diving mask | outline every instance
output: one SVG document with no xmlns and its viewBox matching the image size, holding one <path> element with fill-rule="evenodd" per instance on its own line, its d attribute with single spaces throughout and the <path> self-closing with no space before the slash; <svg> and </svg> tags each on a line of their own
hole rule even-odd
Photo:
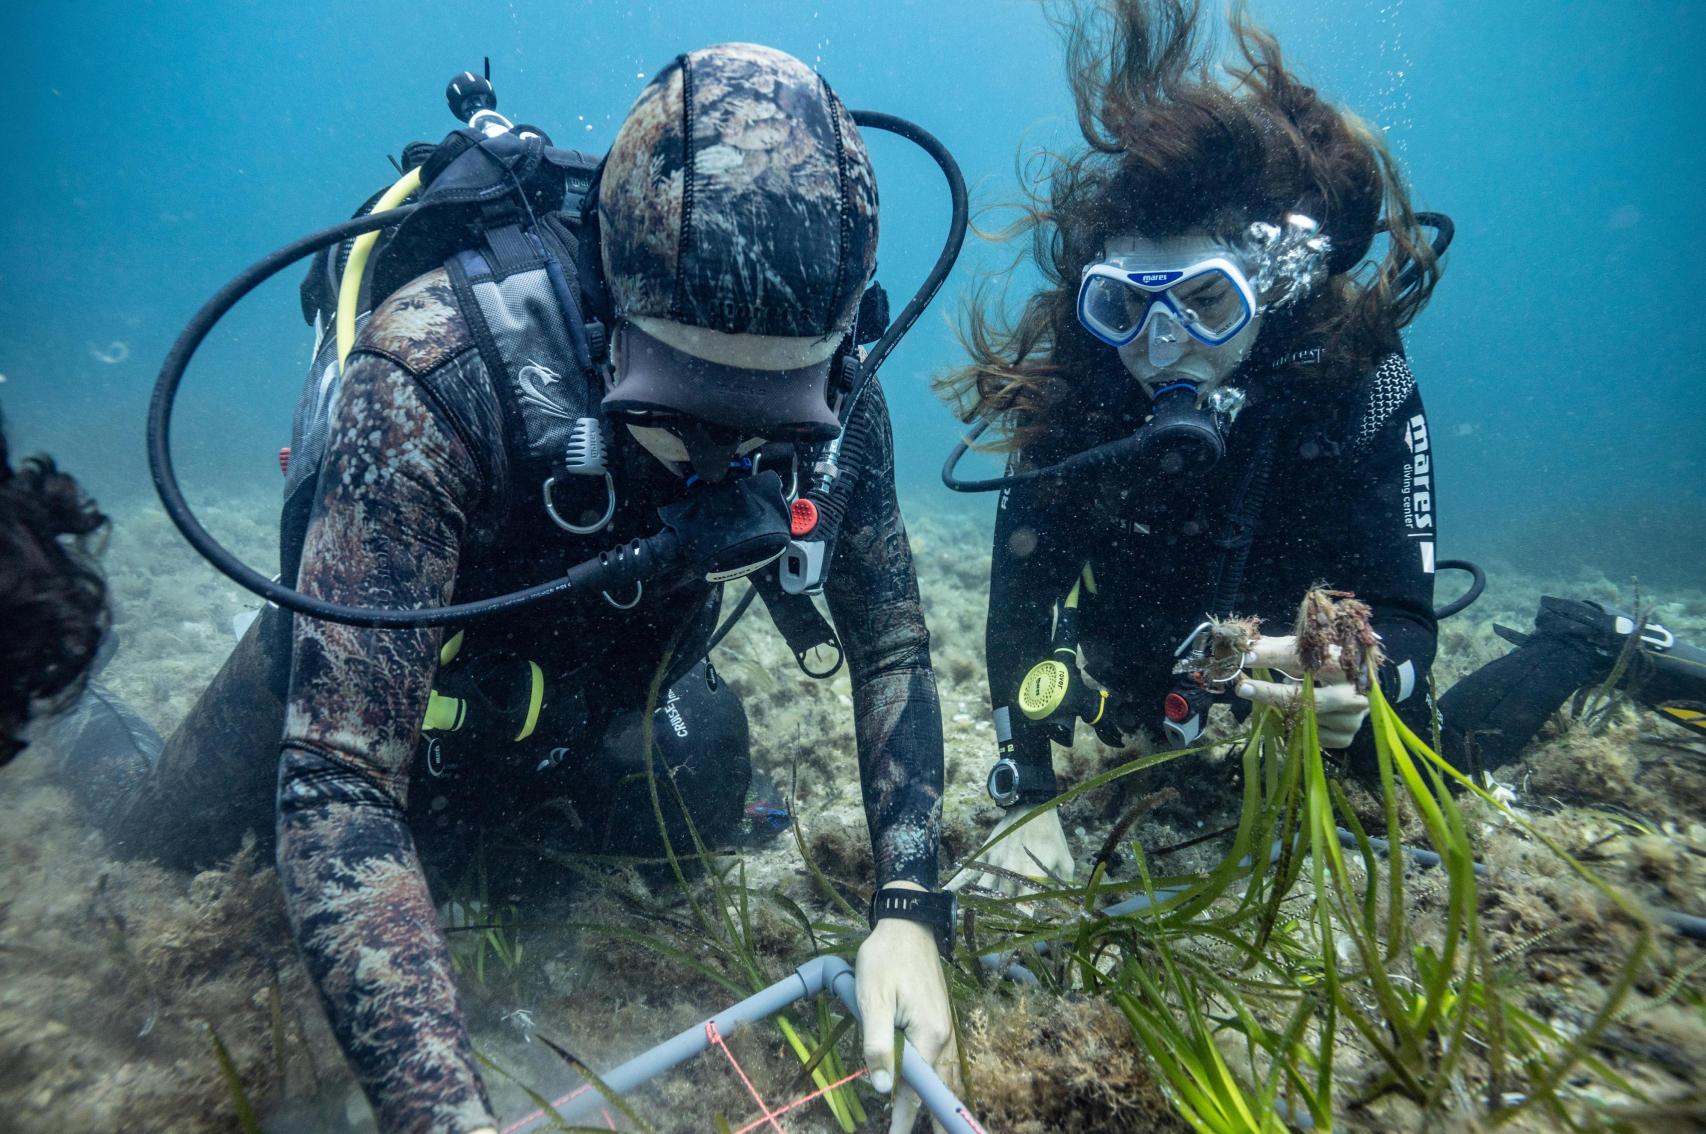
<svg viewBox="0 0 1706 1134">
<path fill-rule="evenodd" d="M 1077 305 L 1078 320 L 1098 339 L 1119 350 L 1123 364 L 1151 393 L 1166 382 L 1185 379 L 1210 389 L 1227 379 L 1248 354 L 1265 313 L 1291 305 L 1307 295 L 1325 278 L 1330 243 L 1310 217 L 1292 212 L 1280 226 L 1257 221 L 1230 242 L 1201 231 L 1155 239 L 1130 234 L 1110 240 L 1102 259 L 1084 268 Z"/>
<path fill-rule="evenodd" d="M 1079 321 L 1097 338 L 1113 347 L 1125 347 L 1149 329 L 1152 349 L 1178 344 L 1173 360 L 1182 352 L 1181 332 L 1212 348 L 1227 343 L 1252 321 L 1257 311 L 1257 296 L 1245 272 L 1226 255 L 1209 256 L 1181 266 L 1166 267 L 1156 264 L 1153 257 L 1132 253 L 1118 253 L 1084 268 L 1077 307 Z"/>
</svg>

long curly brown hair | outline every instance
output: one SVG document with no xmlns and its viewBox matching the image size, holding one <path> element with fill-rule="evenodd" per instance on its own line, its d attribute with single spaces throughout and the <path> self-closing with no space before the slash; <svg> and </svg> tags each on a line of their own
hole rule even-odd
<svg viewBox="0 0 1706 1134">
<path fill-rule="evenodd" d="M 0 767 L 25 747 L 21 732 L 34 707 L 73 698 L 80 689 L 109 623 L 106 583 L 93 558 L 108 521 L 73 478 L 57 469 L 51 458 L 28 457 L 15 472 L 9 461 L 4 433 L 0 431 L 0 626 L 5 627 L 0 643 Z"/>
<path fill-rule="evenodd" d="M 1159 239 L 1198 229 L 1230 241 L 1257 220 L 1277 224 L 1292 211 L 1313 217 L 1331 241 L 1327 280 L 1303 300 L 1264 318 L 1255 354 L 1273 359 L 1295 342 L 1323 345 L 1326 381 L 1343 382 L 1365 375 L 1380 356 L 1398 348 L 1398 332 L 1424 308 L 1440 275 L 1440 264 L 1417 222 L 1400 171 L 1378 134 L 1348 111 L 1332 106 L 1285 68 L 1277 40 L 1250 22 L 1242 1 L 1233 6 L 1229 26 L 1234 50 L 1224 65 L 1196 0 L 1083 0 L 1049 10 L 1062 36 L 1084 150 L 1045 154 L 1026 171 L 1021 217 L 996 238 L 1029 237 L 1028 258 L 1047 281 L 1012 319 L 994 281 L 981 281 L 963 311 L 959 335 L 972 361 L 936 380 L 937 391 L 957 404 L 962 417 L 989 416 L 1005 438 L 994 449 L 1021 449 L 1066 427 L 1076 433 L 1118 413 L 1104 391 L 1128 387 L 1117 353 L 1082 329 L 1075 315 L 1081 268 L 1101 255 L 1107 238 L 1128 232 Z M 1378 261 L 1369 257 L 1383 215 L 1391 238 Z"/>
</svg>

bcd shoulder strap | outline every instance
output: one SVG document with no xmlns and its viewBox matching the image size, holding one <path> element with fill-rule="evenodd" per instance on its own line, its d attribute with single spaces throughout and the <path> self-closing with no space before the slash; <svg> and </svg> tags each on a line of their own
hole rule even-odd
<svg viewBox="0 0 1706 1134">
<path fill-rule="evenodd" d="M 576 272 L 563 266 L 575 264 L 574 235 L 564 225 L 543 223 L 529 228 L 512 218 L 484 230 L 481 247 L 455 253 L 444 265 L 503 408 L 507 447 L 522 463 L 514 470 L 524 483 L 542 483 L 558 468 L 578 420 L 597 417 L 606 336 L 602 324 L 585 316 Z"/>
</svg>

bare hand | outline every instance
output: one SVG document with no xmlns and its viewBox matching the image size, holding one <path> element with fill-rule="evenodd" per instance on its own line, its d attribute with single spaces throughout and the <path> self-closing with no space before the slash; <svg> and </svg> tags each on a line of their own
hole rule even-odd
<svg viewBox="0 0 1706 1134">
<path fill-rule="evenodd" d="M 1042 887 L 1052 888 L 1059 882 L 1071 882 L 1076 867 L 1061 824 L 1058 809 L 1052 809 L 1034 819 L 1012 834 L 1000 837 L 1030 812 L 1023 806 L 1010 809 L 995 825 L 978 860 L 997 868 L 1001 873 L 970 868 L 952 879 L 945 888 L 957 891 L 969 885 L 1008 896 L 1021 895 L 1026 888 L 1014 875 L 1036 879 Z"/>
<path fill-rule="evenodd" d="M 1369 705 L 1366 695 L 1357 692 L 1346 673 L 1336 665 L 1319 670 L 1314 676 L 1314 700 L 1321 745 L 1327 748 L 1343 748 L 1350 744 L 1368 713 Z M 1236 695 L 1253 703 L 1289 707 L 1296 704 L 1301 692 L 1300 680 L 1303 668 L 1297 654 L 1297 641 L 1293 635 L 1258 638 L 1244 658 L 1246 668 L 1266 668 L 1280 671 L 1282 675 L 1299 675 L 1288 682 L 1259 681 L 1253 678 L 1241 678 L 1235 690 Z M 1339 647 L 1331 646 L 1331 653 L 1337 659 Z"/>
<path fill-rule="evenodd" d="M 890 1134 L 909 1134 L 920 1104 L 917 1094 L 903 1084 L 896 1090 L 898 1070 L 894 1065 L 894 1033 L 897 1027 L 951 1089 L 959 1090 L 959 1065 L 946 986 L 933 933 L 923 924 L 896 918 L 879 919 L 856 956 L 855 977 L 863 1030 L 864 1053 L 873 1088 L 884 1094 L 895 1091 Z"/>
</svg>

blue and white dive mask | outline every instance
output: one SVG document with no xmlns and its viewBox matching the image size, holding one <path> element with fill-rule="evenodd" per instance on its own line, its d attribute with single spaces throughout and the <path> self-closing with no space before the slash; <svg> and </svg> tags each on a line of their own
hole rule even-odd
<svg viewBox="0 0 1706 1134">
<path fill-rule="evenodd" d="M 1198 232 L 1157 239 L 1131 235 L 1110 239 L 1103 257 L 1083 268 L 1076 312 L 1082 325 L 1099 340 L 1117 349 L 1125 367 L 1151 391 L 1168 382 L 1186 380 L 1207 392 L 1230 376 L 1250 351 L 1263 313 L 1289 305 L 1308 294 L 1326 276 L 1325 261 L 1329 244 L 1312 219 L 1292 213 L 1282 226 L 1255 223 L 1238 240 L 1226 241 Z"/>
<path fill-rule="evenodd" d="M 1084 268 L 1078 300 L 1078 319 L 1092 334 L 1112 347 L 1125 347 L 1150 328 L 1172 331 L 1173 325 L 1206 346 L 1220 346 L 1233 339 L 1257 314 L 1257 296 L 1242 269 L 1226 256 L 1213 256 L 1178 267 L 1158 267 L 1151 257 L 1133 254 L 1116 254 Z"/>
</svg>

